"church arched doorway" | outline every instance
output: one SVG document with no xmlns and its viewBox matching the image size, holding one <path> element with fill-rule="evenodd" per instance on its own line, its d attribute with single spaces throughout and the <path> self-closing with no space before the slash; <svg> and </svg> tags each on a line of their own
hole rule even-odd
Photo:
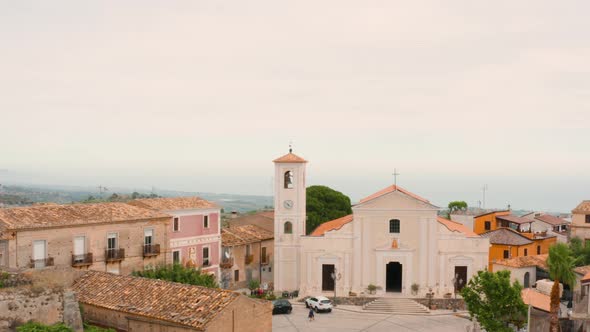
<svg viewBox="0 0 590 332">
<path fill-rule="evenodd" d="M 402 292 L 402 265 L 398 262 L 391 262 L 386 265 L 386 292 Z"/>
</svg>

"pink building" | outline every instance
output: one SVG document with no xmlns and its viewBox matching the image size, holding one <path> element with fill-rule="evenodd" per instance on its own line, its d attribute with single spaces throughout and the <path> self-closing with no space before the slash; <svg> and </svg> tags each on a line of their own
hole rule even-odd
<svg viewBox="0 0 590 332">
<path fill-rule="evenodd" d="M 129 204 L 158 211 L 173 216 L 168 228 L 169 248 L 173 262 L 197 267 L 206 272 L 214 274 L 219 278 L 220 274 L 219 265 L 221 246 L 220 217 L 220 208 L 212 202 L 196 197 L 179 197 L 175 198 L 164 198 L 142 199 L 132 200 Z"/>
</svg>

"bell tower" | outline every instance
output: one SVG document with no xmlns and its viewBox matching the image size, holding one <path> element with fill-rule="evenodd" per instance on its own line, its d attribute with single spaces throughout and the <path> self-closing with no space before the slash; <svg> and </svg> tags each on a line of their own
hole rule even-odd
<svg viewBox="0 0 590 332">
<path fill-rule="evenodd" d="M 273 161 L 275 166 L 274 198 L 274 291 L 293 291 L 299 289 L 300 281 L 300 238 L 306 234 L 306 187 L 305 183 L 306 173 L 306 160 L 292 153 L 291 147 L 289 153 Z"/>
</svg>

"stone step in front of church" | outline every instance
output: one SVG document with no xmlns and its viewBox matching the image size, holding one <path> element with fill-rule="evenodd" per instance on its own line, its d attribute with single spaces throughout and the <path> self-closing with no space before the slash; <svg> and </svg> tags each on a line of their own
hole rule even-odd
<svg viewBox="0 0 590 332">
<path fill-rule="evenodd" d="M 367 311 L 383 312 L 399 314 L 426 314 L 430 312 L 430 310 L 424 306 L 411 299 L 395 298 L 379 298 L 365 305 L 363 309 Z"/>
</svg>

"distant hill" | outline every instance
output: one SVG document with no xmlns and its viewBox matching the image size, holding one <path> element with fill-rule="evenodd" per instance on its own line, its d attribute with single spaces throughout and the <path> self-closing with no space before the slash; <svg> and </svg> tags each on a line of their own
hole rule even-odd
<svg viewBox="0 0 590 332">
<path fill-rule="evenodd" d="M 136 190 L 131 190 L 127 188 L 110 188 L 100 193 L 98 188 L 58 186 L 33 185 L 2 185 L 0 188 L 0 207 L 20 206 L 24 206 L 42 202 L 49 202 L 61 204 L 84 201 L 91 197 L 98 199 L 106 199 L 115 193 L 119 195 L 129 196 Z M 198 192 L 191 192 L 168 190 L 157 190 L 154 194 L 164 197 L 197 196 L 214 202 L 220 206 L 227 212 L 236 211 L 240 213 L 268 208 L 272 207 L 273 201 L 272 196 L 241 195 Z M 152 192 L 141 192 L 141 194 L 152 194 Z"/>
</svg>

